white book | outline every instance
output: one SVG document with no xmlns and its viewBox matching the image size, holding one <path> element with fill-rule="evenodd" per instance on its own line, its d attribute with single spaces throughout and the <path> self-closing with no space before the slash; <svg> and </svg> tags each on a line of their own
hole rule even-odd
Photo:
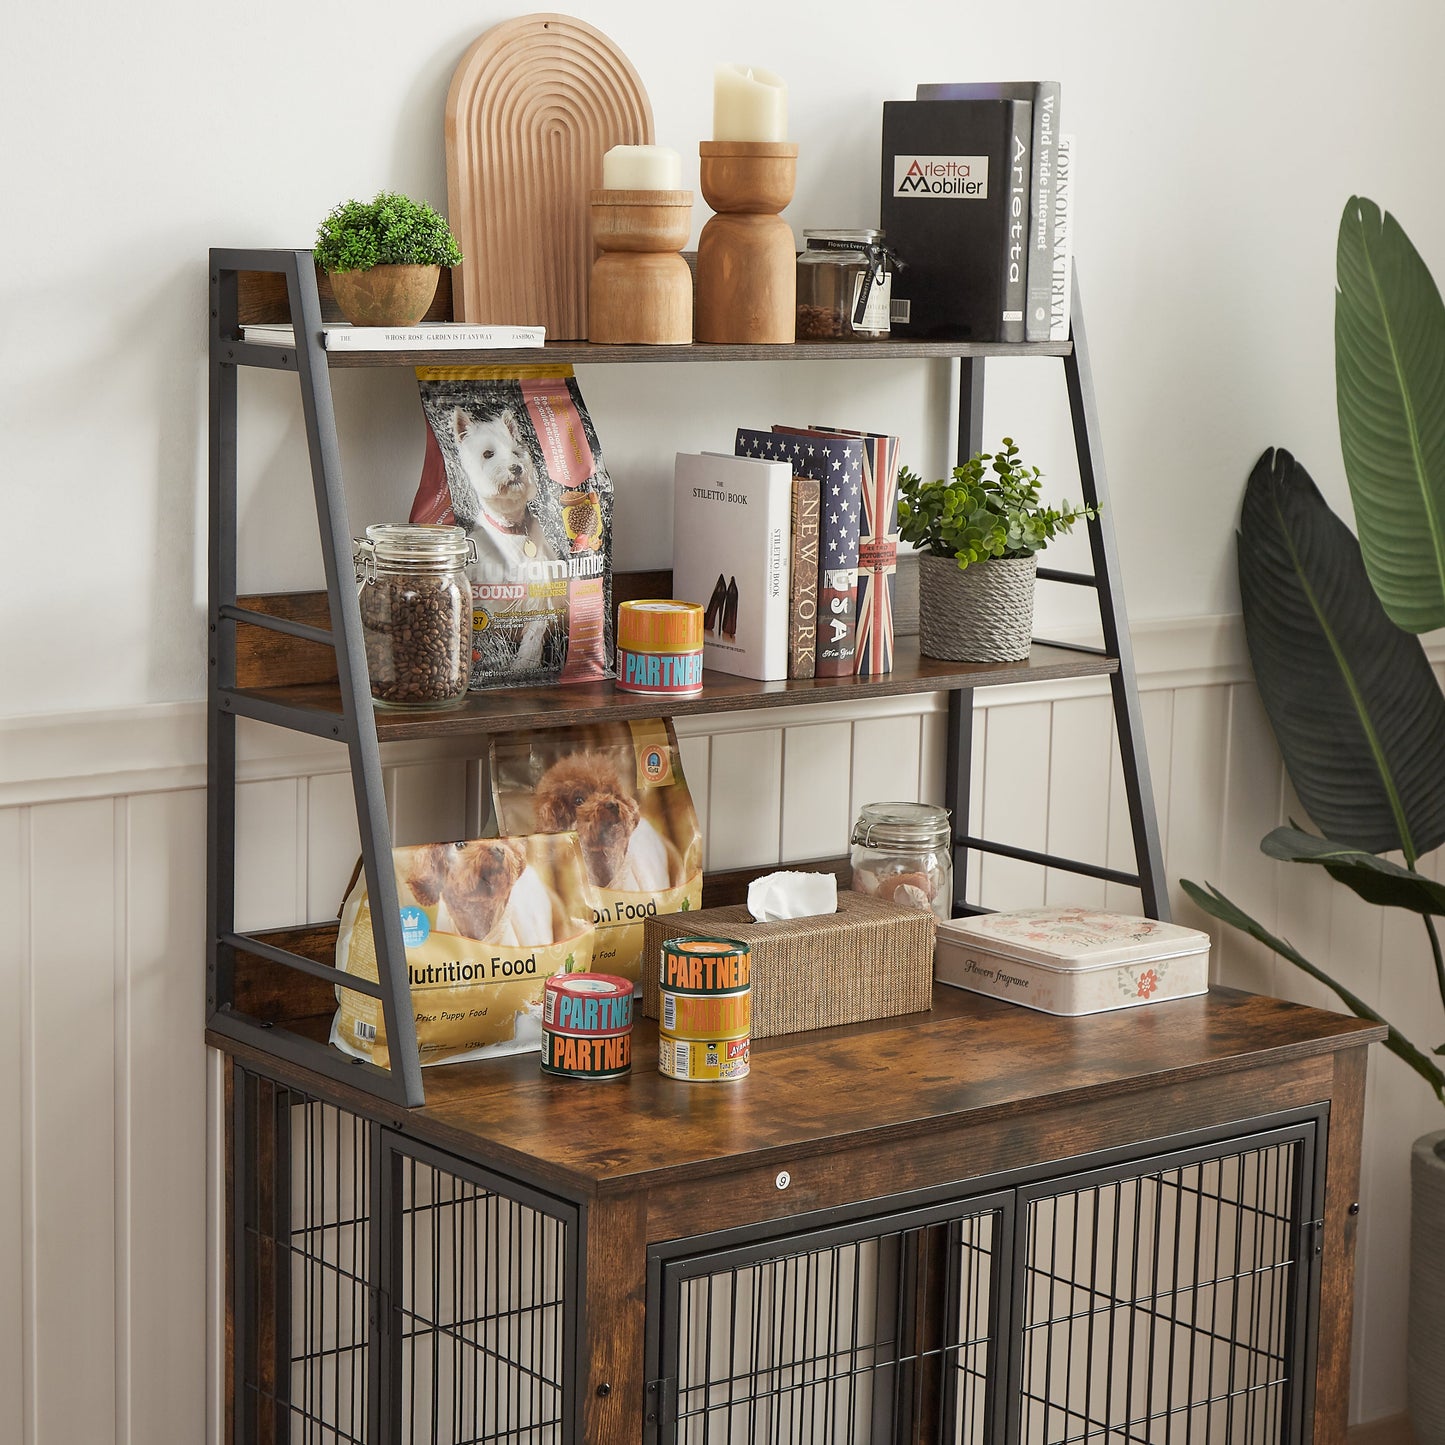
<svg viewBox="0 0 1445 1445">
<path fill-rule="evenodd" d="M 476 325 L 465 323 L 430 323 L 409 327 L 363 327 L 331 322 L 323 324 L 323 344 L 327 350 L 387 351 L 512 349 L 542 347 L 545 340 L 545 328 L 541 326 Z M 255 324 L 243 327 L 243 339 L 249 342 L 295 346 L 293 326 L 285 324 Z"/>
<path fill-rule="evenodd" d="M 788 674 L 788 621 L 790 605 L 790 546 L 792 471 L 789 463 L 723 455 L 679 453 L 676 457 L 673 562 L 673 596 L 698 603 L 705 608 L 704 667 L 764 681 L 785 680 Z"/>
<path fill-rule="evenodd" d="M 1075 216 L 1076 141 L 1072 134 L 1061 134 L 1058 139 L 1055 162 L 1054 216 L 1055 224 L 1049 341 L 1068 341 L 1070 333 Z"/>
</svg>

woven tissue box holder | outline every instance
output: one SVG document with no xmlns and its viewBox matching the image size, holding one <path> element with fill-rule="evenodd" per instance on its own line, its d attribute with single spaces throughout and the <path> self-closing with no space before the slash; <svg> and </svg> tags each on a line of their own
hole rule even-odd
<svg viewBox="0 0 1445 1445">
<path fill-rule="evenodd" d="M 751 944 L 752 1037 L 756 1039 L 929 1010 L 932 1006 L 934 919 L 932 913 L 902 908 L 866 894 L 839 892 L 837 913 L 764 923 L 754 922 L 745 904 L 658 916 L 645 920 L 642 972 L 644 1016 L 659 1017 L 660 950 L 665 940 L 686 935 L 730 937 Z"/>
</svg>

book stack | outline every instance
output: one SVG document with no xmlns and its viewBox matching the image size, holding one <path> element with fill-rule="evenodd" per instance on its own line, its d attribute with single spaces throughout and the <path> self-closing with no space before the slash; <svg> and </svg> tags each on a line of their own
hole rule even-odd
<svg viewBox="0 0 1445 1445">
<path fill-rule="evenodd" d="M 897 504 L 898 438 L 834 428 L 775 425 L 770 431 L 738 429 L 733 456 L 682 453 L 677 456 L 674 520 L 673 595 L 705 606 L 704 666 L 762 680 L 885 674 L 893 667 L 893 609 L 898 537 Z"/>
<path fill-rule="evenodd" d="M 894 278 L 892 326 L 897 335 L 979 341 L 1068 340 L 1073 240 L 1073 139 L 1060 130 L 1061 92 L 1057 81 L 919 85 L 916 100 L 884 103 L 881 202 L 882 226 L 890 246 L 908 265 Z"/>
</svg>

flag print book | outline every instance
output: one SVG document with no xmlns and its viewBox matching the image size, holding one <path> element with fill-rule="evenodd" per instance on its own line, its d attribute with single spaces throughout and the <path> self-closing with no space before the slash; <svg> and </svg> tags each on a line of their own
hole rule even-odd
<svg viewBox="0 0 1445 1445">
<path fill-rule="evenodd" d="M 820 484 L 819 557 L 816 676 L 847 676 L 854 672 L 858 560 L 864 444 L 860 438 L 826 434 L 808 429 L 777 425 L 769 432 L 739 428 L 734 447 L 737 455 L 786 462 L 794 473 L 816 479 Z"/>
<path fill-rule="evenodd" d="M 879 676 L 893 671 L 894 647 L 894 607 L 899 536 L 898 503 L 899 438 L 817 425 L 815 432 L 859 437 L 863 442 L 862 505 L 858 556 L 855 672 L 861 676 Z"/>
</svg>

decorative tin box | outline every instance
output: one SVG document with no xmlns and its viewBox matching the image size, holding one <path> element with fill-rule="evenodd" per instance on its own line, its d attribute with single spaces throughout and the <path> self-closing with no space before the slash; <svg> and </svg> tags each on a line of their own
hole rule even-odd
<svg viewBox="0 0 1445 1445">
<path fill-rule="evenodd" d="M 932 1009 L 934 916 L 928 911 L 908 909 L 865 894 L 839 891 L 835 913 L 762 923 L 753 920 L 745 904 L 655 916 L 645 920 L 641 978 L 643 987 L 642 1014 L 658 1018 L 660 986 L 659 953 L 665 940 L 685 935 L 722 936 L 747 942 L 751 948 L 752 1038 L 757 1039 Z"/>
<path fill-rule="evenodd" d="M 979 915 L 938 923 L 934 976 L 939 981 L 1057 1015 L 1078 1016 L 1200 994 L 1207 990 L 1210 938 L 1206 933 L 1170 923 L 1076 907 L 1059 906 Z"/>
</svg>

